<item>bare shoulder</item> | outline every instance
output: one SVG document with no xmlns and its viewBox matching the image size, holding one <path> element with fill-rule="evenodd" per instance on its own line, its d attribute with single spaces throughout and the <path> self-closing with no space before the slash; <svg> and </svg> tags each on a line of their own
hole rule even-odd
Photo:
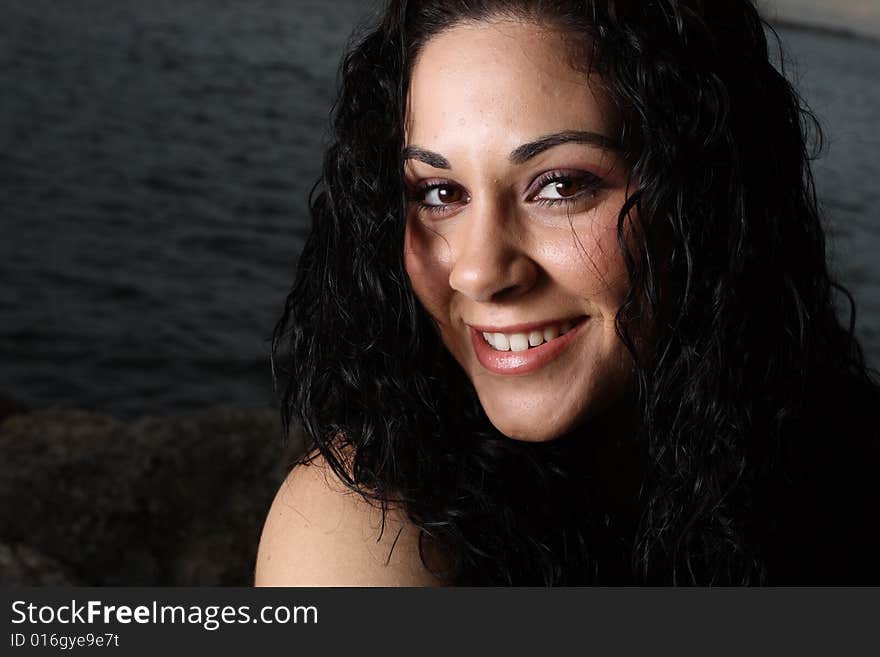
<svg viewBox="0 0 880 657">
<path fill-rule="evenodd" d="M 322 458 L 315 458 L 310 464 L 296 466 L 281 486 L 274 500 L 265 522 L 259 548 L 255 573 L 255 586 L 436 586 L 441 584 L 423 565 L 419 554 L 417 529 L 399 512 L 391 511 L 387 514 L 383 532 L 381 511 L 347 488 L 338 480 Z"/>
</svg>

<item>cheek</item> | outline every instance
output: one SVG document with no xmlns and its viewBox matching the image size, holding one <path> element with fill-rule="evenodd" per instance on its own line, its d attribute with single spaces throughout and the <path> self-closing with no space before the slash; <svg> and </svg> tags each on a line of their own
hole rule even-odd
<svg viewBox="0 0 880 657">
<path fill-rule="evenodd" d="M 613 213 L 594 216 L 594 221 L 572 234 L 551 253 L 547 255 L 549 261 L 555 261 L 562 268 L 557 268 L 568 289 L 595 306 L 594 310 L 606 316 L 615 314 L 628 289 L 628 274 L 624 257 L 619 248 L 617 236 L 617 216 Z"/>
<path fill-rule="evenodd" d="M 595 246 L 592 257 L 596 270 L 599 274 L 597 288 L 594 292 L 598 298 L 604 299 L 606 305 L 613 306 L 615 313 L 622 300 L 628 288 L 629 278 L 624 256 L 621 252 L 618 241 L 616 215 L 612 221 L 608 221 L 594 240 Z"/>
<path fill-rule="evenodd" d="M 441 321 L 448 313 L 448 306 L 451 296 L 451 289 L 448 284 L 449 274 L 448 249 L 443 247 L 442 240 L 430 232 L 419 222 L 409 220 L 406 227 L 404 245 L 404 262 L 411 284 L 416 295 L 426 309 L 436 320 Z"/>
</svg>

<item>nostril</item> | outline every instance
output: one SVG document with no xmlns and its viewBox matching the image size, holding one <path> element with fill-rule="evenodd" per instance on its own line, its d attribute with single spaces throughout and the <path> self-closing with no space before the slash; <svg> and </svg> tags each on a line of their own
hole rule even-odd
<svg viewBox="0 0 880 657">
<path fill-rule="evenodd" d="M 493 301 L 504 301 L 517 296 L 522 291 L 522 287 L 518 284 L 514 284 L 497 291 L 492 298 Z"/>
<path fill-rule="evenodd" d="M 524 281 L 518 281 L 510 282 L 502 271 L 497 271 L 480 275 L 450 276 L 450 287 L 476 301 L 485 303 L 490 302 L 502 302 L 517 297 L 532 287 Z"/>
<path fill-rule="evenodd" d="M 485 197 L 482 202 L 474 202 L 467 215 L 448 234 L 452 258 L 449 280 L 450 287 L 476 301 L 485 302 L 510 299 L 530 289 L 537 277 L 538 265 L 532 258 L 533 252 L 527 231 L 521 230 L 516 217 L 510 214 L 501 202 L 488 202 Z"/>
<path fill-rule="evenodd" d="M 505 253 L 496 253 L 494 258 L 484 251 L 482 255 L 472 254 L 472 257 L 458 258 L 449 273 L 449 287 L 479 302 L 495 302 L 508 300 L 519 296 L 531 290 L 538 281 L 540 268 L 528 255 L 519 250 L 508 249 Z"/>
</svg>

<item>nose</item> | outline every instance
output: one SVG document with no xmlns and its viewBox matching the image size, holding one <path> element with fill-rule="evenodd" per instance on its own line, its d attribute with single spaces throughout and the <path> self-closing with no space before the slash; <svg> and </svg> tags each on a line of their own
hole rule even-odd
<svg viewBox="0 0 880 657">
<path fill-rule="evenodd" d="M 460 232 L 452 246 L 454 260 L 449 276 L 449 287 L 475 301 L 486 302 L 506 300 L 520 296 L 533 288 L 538 278 L 539 267 L 529 252 L 528 244 L 511 213 L 506 212 L 502 203 L 484 199 L 482 202 L 474 201 L 469 208 L 471 212 L 465 223 L 467 229 Z"/>
</svg>

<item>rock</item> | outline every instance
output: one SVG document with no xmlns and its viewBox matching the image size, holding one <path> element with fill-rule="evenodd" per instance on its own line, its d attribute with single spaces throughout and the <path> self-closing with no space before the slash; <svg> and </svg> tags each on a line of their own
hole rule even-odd
<svg viewBox="0 0 880 657">
<path fill-rule="evenodd" d="M 24 405 L 12 399 L 0 396 L 0 422 L 2 422 L 6 417 L 27 412 L 29 409 Z"/>
<path fill-rule="evenodd" d="M 35 585 L 52 572 L 67 573 L 67 578 L 89 585 L 249 585 L 263 519 L 276 489 L 303 446 L 298 438 L 282 447 L 277 410 L 217 408 L 173 417 L 148 417 L 129 423 L 96 413 L 76 410 L 51 409 L 10 416 L 0 424 L 0 456 L 5 464 L 0 474 L 0 543 L 27 546 L 28 554 L 40 554 L 33 569 L 17 569 Z"/>
<path fill-rule="evenodd" d="M 0 586 L 74 586 L 79 584 L 62 564 L 25 545 L 18 545 L 12 546 L 0 542 Z"/>
</svg>

